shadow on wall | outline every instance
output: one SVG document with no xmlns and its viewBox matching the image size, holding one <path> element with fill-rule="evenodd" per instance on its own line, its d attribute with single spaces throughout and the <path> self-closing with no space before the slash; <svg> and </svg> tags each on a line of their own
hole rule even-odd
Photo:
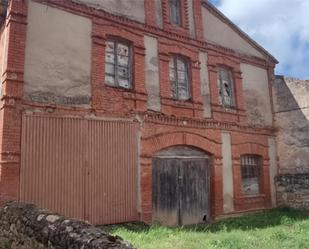
<svg viewBox="0 0 309 249">
<path fill-rule="evenodd" d="M 276 179 L 277 193 L 277 201 L 278 205 L 287 205 L 292 207 L 309 209 L 309 122 L 309 80 L 303 81 L 291 78 L 285 78 L 282 76 L 277 76 L 273 86 L 273 94 L 275 117 L 275 124 L 278 128 L 277 141 L 277 148 L 279 159 L 279 174 Z"/>
<path fill-rule="evenodd" d="M 278 129 L 277 143 L 279 159 L 279 174 L 309 173 L 309 80 L 305 81 L 289 78 L 285 78 L 282 76 L 277 76 L 273 86 L 273 93 L 275 117 L 275 124 Z"/>
</svg>

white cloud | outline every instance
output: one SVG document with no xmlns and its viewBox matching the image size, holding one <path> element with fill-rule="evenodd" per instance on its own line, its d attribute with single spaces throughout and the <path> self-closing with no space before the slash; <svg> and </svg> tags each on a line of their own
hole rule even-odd
<svg viewBox="0 0 309 249">
<path fill-rule="evenodd" d="M 225 0 L 221 0 L 217 7 L 230 19 L 251 36 L 255 40 L 278 59 L 280 63 L 277 67 L 277 73 L 302 78 L 309 78 L 309 0 Z"/>
</svg>

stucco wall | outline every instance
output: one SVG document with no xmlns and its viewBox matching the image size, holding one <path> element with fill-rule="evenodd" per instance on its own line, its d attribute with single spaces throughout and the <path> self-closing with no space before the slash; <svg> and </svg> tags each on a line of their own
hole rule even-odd
<svg viewBox="0 0 309 249">
<path fill-rule="evenodd" d="M 73 105 L 89 104 L 91 95 L 90 77 L 91 67 L 91 20 L 54 8 L 30 1 L 29 4 L 27 32 L 25 64 L 25 98 L 32 101 L 64 104 Z"/>
<path fill-rule="evenodd" d="M 272 206 L 275 207 L 276 205 L 276 196 L 275 177 L 276 177 L 278 172 L 277 157 L 277 147 L 275 137 L 271 137 L 269 138 L 268 139 L 268 145 L 269 163 L 270 169 L 269 173 L 270 179 L 270 186 L 271 196 Z"/>
<path fill-rule="evenodd" d="M 238 34 L 228 25 L 222 21 L 208 10 L 204 7 L 202 7 L 202 17 L 203 27 L 204 39 L 206 40 L 225 47 L 233 49 L 240 52 L 245 53 L 259 57 L 264 58 L 262 54 L 257 50 Z"/>
<path fill-rule="evenodd" d="M 149 36 L 145 35 L 144 38 L 145 47 L 146 51 L 145 58 L 145 79 L 146 87 L 148 95 L 148 99 L 147 103 L 148 109 L 156 111 L 160 111 L 161 110 L 160 99 L 160 93 L 159 70 L 158 47 L 158 42 L 156 38 Z"/>
<path fill-rule="evenodd" d="M 117 15 L 126 16 L 127 18 L 135 20 L 141 22 L 145 23 L 145 18 L 144 1 L 142 0 L 103 0 L 105 1 L 99 0 L 71 0 L 74 2 L 85 4 L 91 7 L 98 9 L 102 9 L 113 14 Z"/>
<path fill-rule="evenodd" d="M 223 207 L 224 213 L 228 213 L 234 211 L 234 200 L 233 177 L 232 158 L 231 141 L 231 137 L 229 133 L 222 132 L 222 150 L 223 160 L 222 158 L 223 164 Z"/>
<path fill-rule="evenodd" d="M 206 52 L 199 52 L 199 60 L 201 64 L 200 67 L 201 67 L 200 71 L 201 85 L 201 92 L 203 104 L 203 117 L 208 118 L 212 117 L 211 116 L 211 112 L 210 95 L 209 81 L 208 70 L 207 63 L 208 65 L 208 56 Z"/>
<path fill-rule="evenodd" d="M 280 171 L 281 174 L 292 173 L 309 173 L 309 96 L 309 81 L 303 81 L 295 79 L 285 79 L 281 77 L 278 77 L 273 84 L 273 93 L 275 116 L 275 123 L 278 130 L 278 134 L 277 139 L 279 159 Z"/>
<path fill-rule="evenodd" d="M 259 126 L 271 126 L 273 120 L 271 106 L 270 95 L 269 90 L 268 75 L 266 70 L 264 69 L 247 64 L 241 64 L 241 69 L 243 80 L 243 87 L 245 103 L 248 117 L 248 121 L 250 125 Z"/>
<path fill-rule="evenodd" d="M 2 88 L 2 76 L 4 72 L 6 63 L 7 61 L 7 34 L 6 29 L 2 28 L 1 30 L 0 28 L 0 80 L 1 78 L 0 83 L 1 83 L 0 85 Z"/>
</svg>

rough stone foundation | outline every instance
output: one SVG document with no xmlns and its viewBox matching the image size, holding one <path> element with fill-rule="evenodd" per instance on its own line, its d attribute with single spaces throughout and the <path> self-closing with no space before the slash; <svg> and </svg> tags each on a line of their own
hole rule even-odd
<svg viewBox="0 0 309 249">
<path fill-rule="evenodd" d="M 101 249 L 106 248 L 125 249 L 129 249 L 133 248 L 129 244 L 124 242 L 120 237 L 109 234 L 95 227 L 88 223 L 78 220 L 68 219 L 60 215 L 44 210 L 40 210 L 34 205 L 15 202 L 10 202 L 0 209 L 0 246 L 11 248 L 23 248 L 44 249 L 48 248 L 57 249 L 75 249 L 79 248 L 88 249 Z"/>
<path fill-rule="evenodd" d="M 298 208 L 302 208 L 309 209 L 309 173 L 307 174 L 286 174 L 277 176 L 276 180 L 277 190 L 277 199 L 278 205 L 284 206 L 288 206 Z"/>
</svg>

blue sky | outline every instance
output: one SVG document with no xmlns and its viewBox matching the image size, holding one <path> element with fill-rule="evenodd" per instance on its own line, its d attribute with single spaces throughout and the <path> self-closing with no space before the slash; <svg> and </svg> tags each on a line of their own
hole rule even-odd
<svg viewBox="0 0 309 249">
<path fill-rule="evenodd" d="M 221 0 L 208 0 L 213 4 L 231 20 L 256 41 L 280 61 L 276 69 L 276 74 L 284 75 L 302 79 L 309 79 L 309 0 Z"/>
</svg>

